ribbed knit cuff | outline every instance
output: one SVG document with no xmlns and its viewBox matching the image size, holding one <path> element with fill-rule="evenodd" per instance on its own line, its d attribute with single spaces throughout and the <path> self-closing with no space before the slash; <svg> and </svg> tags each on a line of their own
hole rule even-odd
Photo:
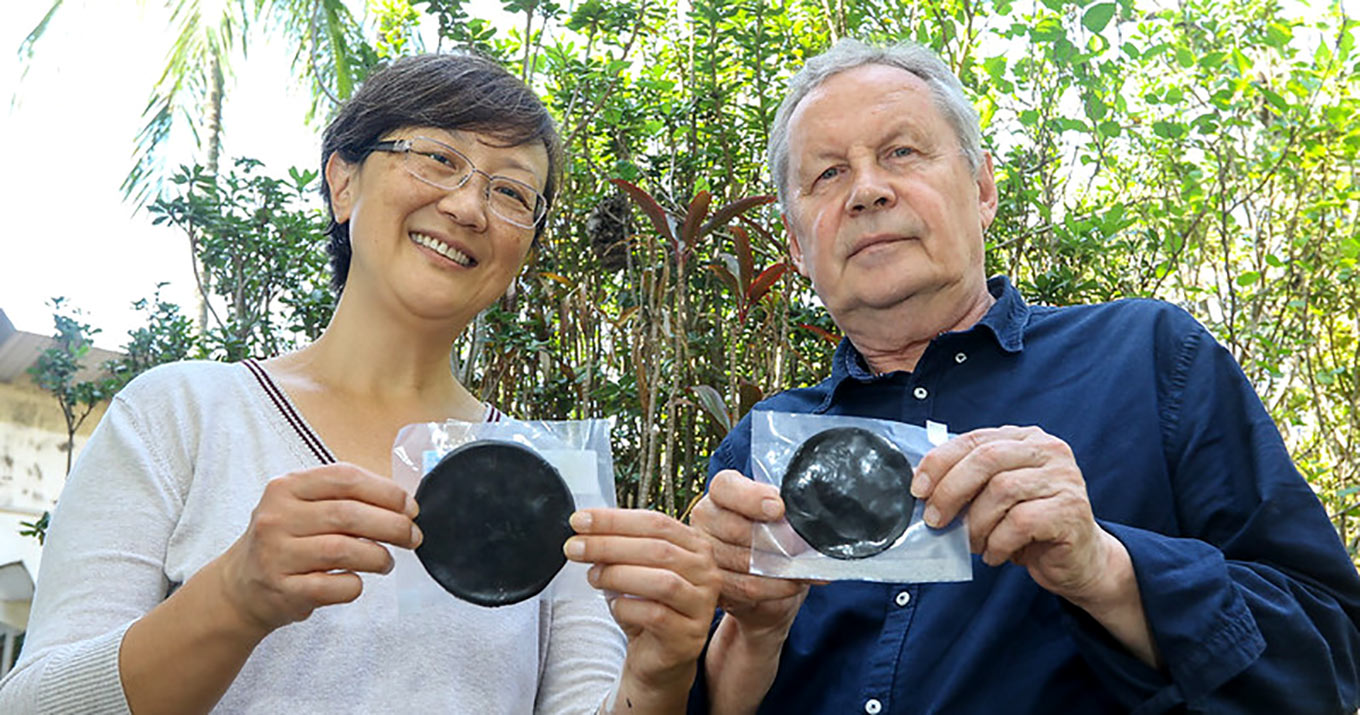
<svg viewBox="0 0 1360 715">
<path fill-rule="evenodd" d="M 130 715 L 119 672 L 119 654 L 121 642 L 130 623 L 113 632 L 76 644 L 66 652 L 53 653 L 43 675 L 39 695 L 39 708 L 41 713 L 81 713 L 117 715 Z"/>
</svg>

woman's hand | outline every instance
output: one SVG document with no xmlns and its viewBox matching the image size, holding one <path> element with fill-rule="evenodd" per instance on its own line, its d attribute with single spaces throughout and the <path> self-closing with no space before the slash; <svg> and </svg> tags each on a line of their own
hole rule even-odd
<svg viewBox="0 0 1360 715">
<path fill-rule="evenodd" d="M 612 613 L 628 638 L 628 652 L 615 702 L 615 712 L 682 712 L 695 675 L 697 660 L 707 639 L 722 582 L 709 541 L 693 529 L 664 514 L 645 510 L 587 509 L 572 515 L 571 524 L 577 533 L 563 547 L 569 560 L 594 564 L 587 575 L 593 586 L 622 594 L 611 602 Z"/>
<path fill-rule="evenodd" d="M 418 511 L 415 502 L 396 482 L 350 464 L 340 463 L 285 474 L 268 483 L 244 534 L 214 564 L 221 578 L 223 595 L 248 626 L 266 633 L 293 622 L 307 619 L 316 607 L 353 601 L 363 590 L 358 572 L 388 573 L 394 562 L 384 543 L 414 549 L 423 538 L 412 520 Z"/>
</svg>

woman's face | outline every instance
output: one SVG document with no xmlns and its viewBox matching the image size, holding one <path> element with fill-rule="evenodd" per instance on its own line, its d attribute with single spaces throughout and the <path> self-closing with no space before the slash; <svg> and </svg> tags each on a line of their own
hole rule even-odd
<svg viewBox="0 0 1360 715">
<path fill-rule="evenodd" d="M 408 171 L 405 152 L 375 151 L 359 164 L 350 164 L 333 154 L 326 168 L 336 222 L 348 223 L 352 256 L 345 292 L 395 303 L 417 317 L 440 320 L 455 319 L 464 324 L 502 295 L 518 272 L 532 243 L 534 229 L 517 226 L 491 210 L 487 203 L 488 175 L 515 179 L 541 193 L 546 183 L 549 156 L 541 142 L 510 147 L 500 146 L 495 136 L 425 127 L 407 127 L 383 134 L 380 142 L 424 137 L 452 147 L 483 173 L 474 173 L 460 189 L 445 189 L 426 183 Z"/>
</svg>

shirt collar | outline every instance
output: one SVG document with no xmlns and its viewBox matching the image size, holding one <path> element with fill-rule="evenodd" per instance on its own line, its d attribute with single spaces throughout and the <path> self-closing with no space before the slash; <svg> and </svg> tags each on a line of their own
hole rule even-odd
<svg viewBox="0 0 1360 715">
<path fill-rule="evenodd" d="M 996 301 L 978 323 L 959 334 L 965 334 L 981 331 L 989 332 L 1003 351 L 1013 354 L 1022 351 L 1024 347 L 1024 331 L 1028 321 L 1030 309 L 1017 290 L 1004 275 L 991 277 L 987 282 L 987 288 Z M 833 360 L 831 380 L 833 389 L 848 377 L 863 381 L 876 377 L 869 369 L 862 355 L 847 338 L 843 338 L 836 350 Z"/>
</svg>

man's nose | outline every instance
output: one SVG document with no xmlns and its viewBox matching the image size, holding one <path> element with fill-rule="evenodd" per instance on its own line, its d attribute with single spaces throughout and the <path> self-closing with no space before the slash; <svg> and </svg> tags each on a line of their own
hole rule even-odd
<svg viewBox="0 0 1360 715">
<path fill-rule="evenodd" d="M 855 179 L 846 206 L 848 213 L 857 214 L 868 211 L 891 207 L 895 200 L 895 194 L 887 176 L 877 166 L 856 170 Z"/>
</svg>

